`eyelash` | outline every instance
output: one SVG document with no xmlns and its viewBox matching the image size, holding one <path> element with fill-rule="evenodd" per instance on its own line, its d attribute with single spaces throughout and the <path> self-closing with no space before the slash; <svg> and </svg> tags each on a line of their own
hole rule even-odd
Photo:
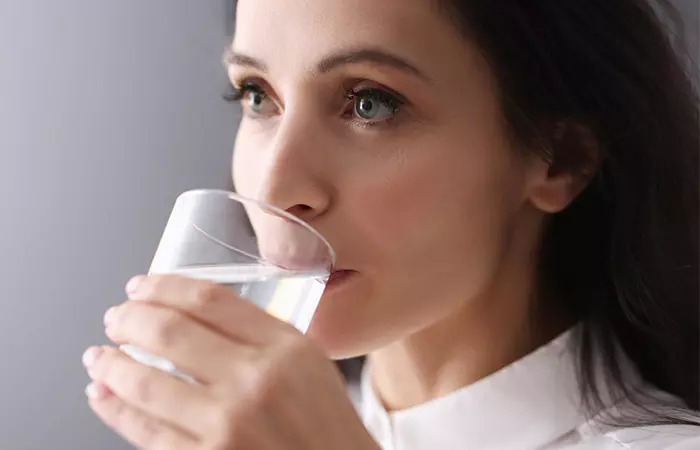
<svg viewBox="0 0 700 450">
<path fill-rule="evenodd" d="M 249 81 L 245 81 L 240 84 L 240 87 L 236 87 L 235 85 L 229 85 L 228 91 L 222 95 L 222 96 L 225 101 L 233 103 L 241 101 L 248 92 L 254 92 L 260 95 L 267 97 L 267 94 L 264 90 L 259 84 Z"/>
<path fill-rule="evenodd" d="M 371 128 L 379 126 L 388 126 L 395 120 L 397 115 L 401 109 L 407 102 L 399 93 L 392 93 L 382 89 L 364 87 L 350 89 L 346 91 L 345 98 L 350 104 L 345 106 L 343 116 L 349 119 L 356 126 L 363 128 Z M 392 115 L 386 119 L 375 121 L 370 121 L 357 118 L 354 114 L 354 101 L 359 98 L 371 98 L 377 100 L 384 106 L 388 108 L 392 111 Z M 252 81 L 243 80 L 238 87 L 234 85 L 230 85 L 228 91 L 222 96 L 225 101 L 233 103 L 239 102 L 244 99 L 247 93 L 252 92 L 268 98 L 267 92 L 257 83 Z M 351 106 L 350 112 L 346 110 Z"/>
<path fill-rule="evenodd" d="M 400 95 L 377 88 L 368 88 L 356 88 L 348 90 L 345 97 L 350 103 L 352 110 L 344 114 L 349 117 L 355 125 L 364 128 L 370 128 L 380 126 L 386 126 L 391 125 L 406 102 Z M 391 116 L 385 119 L 377 121 L 371 121 L 360 119 L 355 117 L 354 112 L 355 105 L 354 101 L 359 98 L 369 98 L 377 100 L 392 112 Z"/>
</svg>

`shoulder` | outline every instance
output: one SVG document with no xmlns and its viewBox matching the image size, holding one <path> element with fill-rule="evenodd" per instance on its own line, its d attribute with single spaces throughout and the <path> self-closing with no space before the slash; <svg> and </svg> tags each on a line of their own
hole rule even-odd
<svg viewBox="0 0 700 450">
<path fill-rule="evenodd" d="M 577 450 L 686 450 L 700 450 L 700 414 L 696 411 L 690 410 L 679 398 L 645 385 L 637 394 L 641 394 L 634 402 L 627 396 L 610 408 L 600 413 L 597 417 L 581 426 L 577 430 L 581 439 L 579 447 L 571 447 Z M 643 421 L 645 413 L 657 413 L 661 416 L 672 418 L 685 424 L 643 425 L 632 426 L 606 425 L 617 418 L 636 417 Z"/>
<path fill-rule="evenodd" d="M 563 448 L 571 450 L 700 450 L 700 426 L 684 425 L 661 425 L 656 426 L 616 429 L 582 441 L 578 444 Z"/>
</svg>

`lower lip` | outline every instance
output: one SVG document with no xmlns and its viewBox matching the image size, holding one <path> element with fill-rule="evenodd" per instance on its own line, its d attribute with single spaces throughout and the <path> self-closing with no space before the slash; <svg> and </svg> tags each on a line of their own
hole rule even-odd
<svg viewBox="0 0 700 450">
<path fill-rule="evenodd" d="M 326 289 L 334 289 L 347 283 L 357 272 L 350 270 L 342 270 L 333 273 L 330 277 L 326 285 Z"/>
</svg>

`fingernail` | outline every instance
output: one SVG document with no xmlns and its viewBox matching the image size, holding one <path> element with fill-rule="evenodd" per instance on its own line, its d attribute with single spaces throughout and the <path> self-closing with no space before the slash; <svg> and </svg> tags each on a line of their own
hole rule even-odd
<svg viewBox="0 0 700 450">
<path fill-rule="evenodd" d="M 94 347 L 87 350 L 83 355 L 82 359 L 83 365 L 87 368 L 89 368 L 94 365 L 94 364 L 104 351 L 98 347 Z"/>
<path fill-rule="evenodd" d="M 92 400 L 101 400 L 107 397 L 110 393 L 107 387 L 101 384 L 92 383 L 87 386 L 85 390 L 85 394 Z"/>
<path fill-rule="evenodd" d="M 104 322 L 105 327 L 109 327 L 114 321 L 116 314 L 117 307 L 110 307 L 105 313 L 103 320 Z"/>
<path fill-rule="evenodd" d="M 134 277 L 130 279 L 126 285 L 126 289 L 125 287 L 126 292 L 129 296 L 131 298 L 136 294 L 140 285 L 145 278 L 145 277 L 140 275 Z"/>
</svg>

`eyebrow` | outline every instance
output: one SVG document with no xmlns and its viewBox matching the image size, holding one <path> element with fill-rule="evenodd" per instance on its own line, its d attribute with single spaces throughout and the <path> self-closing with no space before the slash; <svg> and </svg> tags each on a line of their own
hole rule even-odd
<svg viewBox="0 0 700 450">
<path fill-rule="evenodd" d="M 249 56 L 236 52 L 229 46 L 224 53 L 223 62 L 227 65 L 238 65 L 238 66 L 254 68 L 263 72 L 267 72 L 268 70 L 266 64 L 260 60 L 253 57 Z"/>
<path fill-rule="evenodd" d="M 400 57 L 383 50 L 376 48 L 362 48 L 345 52 L 332 54 L 326 57 L 317 64 L 316 70 L 320 73 L 327 73 L 337 69 L 343 66 L 364 63 L 373 63 L 391 67 L 418 77 L 429 83 L 430 79 L 414 65 Z M 228 65 L 236 65 L 253 68 L 264 72 L 268 71 L 267 65 L 262 61 L 258 59 L 235 51 L 229 46 L 224 55 L 224 63 Z"/>
</svg>

